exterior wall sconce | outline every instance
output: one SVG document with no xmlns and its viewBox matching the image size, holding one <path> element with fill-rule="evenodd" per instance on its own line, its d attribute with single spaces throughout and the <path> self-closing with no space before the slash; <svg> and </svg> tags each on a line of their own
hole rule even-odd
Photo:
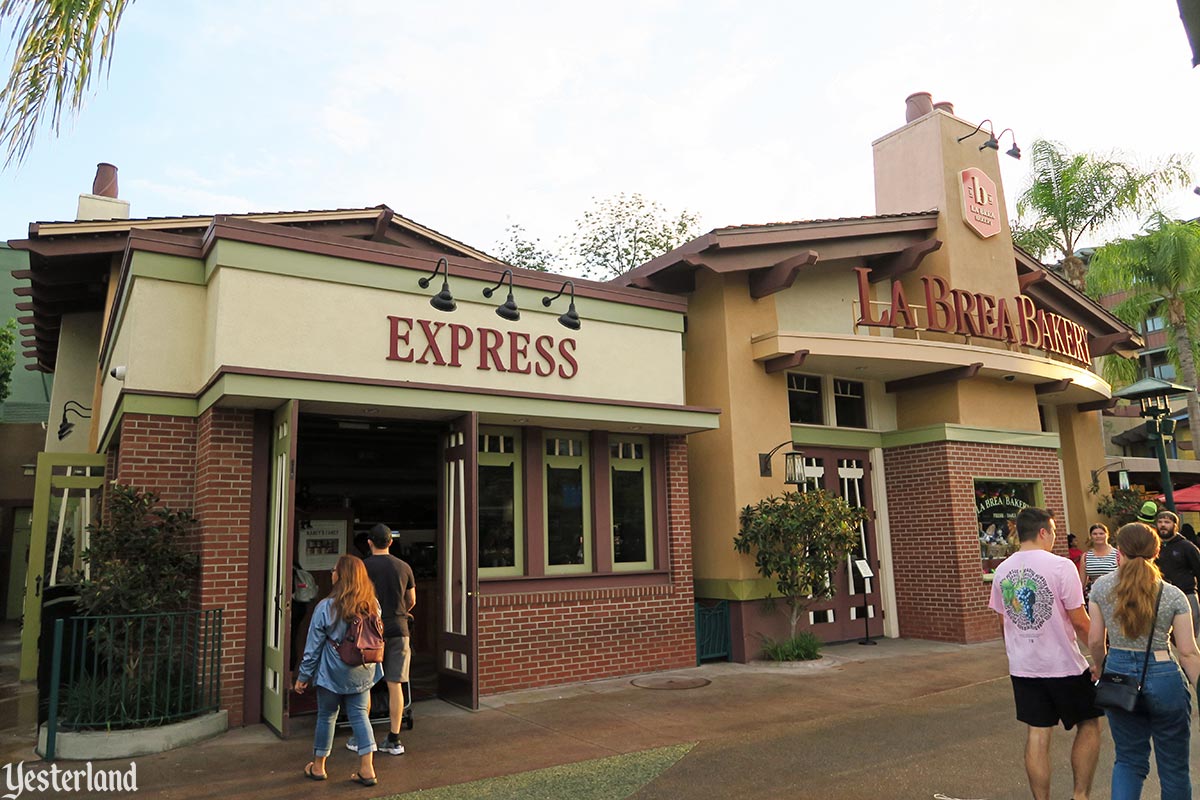
<svg viewBox="0 0 1200 800">
<path fill-rule="evenodd" d="M 1015 159 L 1020 160 L 1021 156 L 1021 151 L 1015 140 L 1015 134 L 1011 128 L 1004 129 L 999 136 L 996 136 L 991 126 L 992 122 L 990 119 L 985 119 L 969 134 L 956 138 L 959 143 L 974 136 L 981 131 L 985 124 L 989 125 L 988 132 L 988 139 L 978 148 L 981 152 L 985 148 L 999 151 L 999 139 L 1003 137 L 1006 132 L 1013 137 L 1013 145 L 1005 154 Z"/>
<path fill-rule="evenodd" d="M 505 269 L 498 283 L 493 287 L 482 289 L 483 296 L 490 299 L 498 288 L 504 284 L 505 278 L 508 279 L 509 290 L 506 301 L 496 308 L 496 314 L 506 320 L 514 322 L 520 320 L 520 312 L 513 295 L 513 274 L 511 269 Z"/>
<path fill-rule="evenodd" d="M 565 280 L 558 293 L 551 297 L 547 296 L 542 298 L 542 305 L 547 308 L 569 288 L 570 290 L 570 303 L 567 311 L 558 318 L 559 323 L 571 330 L 579 330 L 581 326 L 581 322 L 575 307 L 574 290 L 574 285 L 572 280 Z"/>
<path fill-rule="evenodd" d="M 68 421 L 68 413 L 74 413 L 82 419 L 91 419 L 90 414 L 91 408 L 85 407 L 77 401 L 69 400 L 64 405 L 63 416 L 57 434 L 58 440 L 61 441 L 67 437 L 73 430 L 75 426 L 72 422 Z"/>
<path fill-rule="evenodd" d="M 804 485 L 806 478 L 802 451 L 793 451 L 785 453 L 785 484 L 794 485 Z M 779 444 L 766 453 L 758 454 L 760 473 L 760 477 L 772 477 L 771 458 L 782 448 L 786 446 L 793 446 L 793 442 L 789 440 Z"/>
<path fill-rule="evenodd" d="M 441 290 L 431 298 L 430 305 L 438 311 L 449 312 L 456 310 L 456 303 L 450 291 L 448 284 L 448 261 L 443 257 L 438 261 L 432 274 L 422 278 L 417 282 L 422 289 L 427 289 L 433 278 L 437 276 L 440 271 L 443 275 L 443 284 Z"/>
<path fill-rule="evenodd" d="M 22 464 L 21 466 L 22 472 L 23 477 L 34 477 L 36 474 L 36 464 Z"/>
</svg>

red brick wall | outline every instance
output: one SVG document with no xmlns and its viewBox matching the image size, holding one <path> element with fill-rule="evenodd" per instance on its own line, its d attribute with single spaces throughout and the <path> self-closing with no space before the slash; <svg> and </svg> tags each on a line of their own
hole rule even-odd
<svg viewBox="0 0 1200 800">
<path fill-rule="evenodd" d="M 512 690 L 691 666 L 696 663 L 686 440 L 682 437 L 667 438 L 668 527 L 671 577 L 668 585 L 598 588 L 481 596 L 479 613 L 480 695 Z"/>
<path fill-rule="evenodd" d="M 250 508 L 254 423 L 254 412 L 210 408 L 197 421 L 194 513 L 198 520 L 197 534 L 202 563 L 199 599 L 201 609 L 223 608 L 223 648 L 221 686 L 222 707 L 229 712 L 229 725 L 242 725 L 247 637 L 246 605 L 250 550 Z"/>
<path fill-rule="evenodd" d="M 249 557 L 251 469 L 253 434 L 253 412 L 209 409 L 199 419 L 127 413 L 122 419 L 118 447 L 109 451 L 108 459 L 115 481 L 157 493 L 164 504 L 177 509 L 191 509 L 198 521 L 190 542 L 201 557 L 201 578 L 196 597 L 200 609 L 223 608 L 222 707 L 229 712 L 229 725 L 242 725 L 246 638 L 246 601 Z"/>
<path fill-rule="evenodd" d="M 884 450 L 885 478 L 900 636 L 968 643 L 994 639 L 1000 636 L 998 616 L 987 607 L 991 584 L 983 580 L 977 529 L 974 477 L 1041 480 L 1045 506 L 1062 517 L 1064 502 L 1057 452 L 1051 449 L 956 442 L 935 442 Z M 1061 530 L 1055 549 L 1066 555 L 1066 530 Z"/>
</svg>

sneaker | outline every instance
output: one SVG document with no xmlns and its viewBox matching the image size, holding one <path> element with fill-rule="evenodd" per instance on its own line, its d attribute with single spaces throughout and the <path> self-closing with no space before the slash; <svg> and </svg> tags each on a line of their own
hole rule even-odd
<svg viewBox="0 0 1200 800">
<path fill-rule="evenodd" d="M 379 749 L 384 752 L 394 755 L 402 755 L 405 753 L 405 749 L 398 738 L 393 740 L 390 736 L 383 745 Z"/>
</svg>

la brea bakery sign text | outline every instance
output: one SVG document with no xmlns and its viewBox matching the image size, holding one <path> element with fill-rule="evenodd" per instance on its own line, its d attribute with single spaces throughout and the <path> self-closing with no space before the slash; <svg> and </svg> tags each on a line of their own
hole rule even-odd
<svg viewBox="0 0 1200 800">
<path fill-rule="evenodd" d="M 556 375 L 563 379 L 572 379 L 578 374 L 579 366 L 576 356 L 576 340 L 572 338 L 557 339 L 549 335 L 534 336 L 528 333 L 389 315 L 388 360 L 459 368 L 464 366 L 473 367 L 477 370 L 531 374 L 541 377 Z"/>
<path fill-rule="evenodd" d="M 919 321 L 914 307 L 910 305 L 901 281 L 893 281 L 890 307 L 876 315 L 872 307 L 869 277 L 871 269 L 858 267 L 857 272 L 860 314 L 857 325 L 950 333 L 1009 342 L 1062 355 L 1084 366 L 1090 366 L 1091 359 L 1087 332 L 1082 326 L 1060 315 L 1037 308 L 1032 299 L 1024 295 L 1008 298 L 997 298 L 991 295 L 951 288 L 946 280 L 937 276 L 924 276 L 920 278 L 924 287 L 925 317 L 924 325 Z"/>
</svg>

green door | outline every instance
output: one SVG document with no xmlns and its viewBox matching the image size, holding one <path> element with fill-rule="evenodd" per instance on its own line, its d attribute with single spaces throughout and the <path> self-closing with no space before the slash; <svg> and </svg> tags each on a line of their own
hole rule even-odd
<svg viewBox="0 0 1200 800">
<path fill-rule="evenodd" d="M 29 556 L 32 515 L 32 508 L 14 508 L 13 536 L 5 610 L 5 618 L 9 620 L 19 619 L 22 614 L 25 580 Z"/>
<path fill-rule="evenodd" d="M 272 462 L 269 536 L 266 567 L 266 614 L 264 628 L 264 679 L 262 712 L 264 721 L 281 735 L 286 735 L 288 682 L 289 622 L 292 583 L 291 576 L 294 505 L 295 450 L 298 403 L 289 401 L 275 411 L 272 435 Z"/>
</svg>

